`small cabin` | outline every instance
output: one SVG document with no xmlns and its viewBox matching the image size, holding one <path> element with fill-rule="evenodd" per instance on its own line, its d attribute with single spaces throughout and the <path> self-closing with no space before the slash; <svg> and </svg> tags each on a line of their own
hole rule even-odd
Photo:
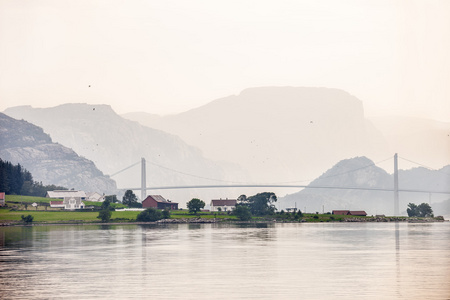
<svg viewBox="0 0 450 300">
<path fill-rule="evenodd" d="M 173 210 L 177 210 L 178 208 L 178 203 L 172 202 L 170 200 L 166 200 L 165 198 L 160 195 L 150 195 L 143 201 L 142 202 L 142 207 L 145 208 L 167 209 Z"/>
</svg>

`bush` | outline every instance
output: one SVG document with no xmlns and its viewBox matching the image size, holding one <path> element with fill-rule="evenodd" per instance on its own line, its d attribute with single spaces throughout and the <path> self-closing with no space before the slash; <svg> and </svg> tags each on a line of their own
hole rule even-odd
<svg viewBox="0 0 450 300">
<path fill-rule="evenodd" d="M 100 210 L 98 215 L 97 218 L 101 219 L 102 222 L 105 223 L 109 222 L 111 218 L 111 211 L 108 206 L 108 208 Z"/>
<path fill-rule="evenodd" d="M 33 222 L 34 217 L 32 215 L 28 215 L 26 216 L 22 215 L 21 217 L 23 222 L 27 223 L 28 224 Z"/>
<path fill-rule="evenodd" d="M 162 218 L 165 219 L 170 219 L 170 211 L 168 209 L 164 209 L 162 212 Z"/>
<path fill-rule="evenodd" d="M 246 221 L 250 220 L 252 216 L 250 210 L 247 206 L 238 205 L 238 206 L 234 209 L 233 214 L 237 216 L 238 219 L 242 221 Z"/>
<path fill-rule="evenodd" d="M 139 222 L 154 222 L 162 219 L 163 218 L 163 214 L 158 210 L 154 208 L 147 208 L 147 209 L 139 214 L 138 215 L 136 219 Z"/>
<path fill-rule="evenodd" d="M 314 215 L 313 217 L 314 219 L 318 219 L 318 215 Z"/>
</svg>

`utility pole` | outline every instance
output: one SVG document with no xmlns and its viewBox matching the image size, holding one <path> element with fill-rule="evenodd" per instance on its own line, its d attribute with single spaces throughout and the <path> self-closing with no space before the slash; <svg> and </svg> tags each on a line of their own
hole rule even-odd
<svg viewBox="0 0 450 300">
<path fill-rule="evenodd" d="M 141 202 L 145 200 L 146 196 L 146 163 L 145 158 L 141 158 Z"/>
<path fill-rule="evenodd" d="M 398 190 L 399 188 L 398 183 L 399 185 L 398 178 L 398 155 L 399 154 L 395 153 L 394 158 L 394 216 L 398 216 L 399 214 L 399 192 Z"/>
</svg>

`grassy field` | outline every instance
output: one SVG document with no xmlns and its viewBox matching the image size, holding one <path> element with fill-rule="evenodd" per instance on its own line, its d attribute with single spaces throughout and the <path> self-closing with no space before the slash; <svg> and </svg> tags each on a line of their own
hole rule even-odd
<svg viewBox="0 0 450 300">
<path fill-rule="evenodd" d="M 27 196 L 17 195 L 6 195 L 6 203 L 10 208 L 14 208 L 18 210 L 26 210 L 49 211 L 60 211 L 60 208 L 53 208 L 49 207 L 50 201 L 61 201 L 57 199 L 53 199 L 42 197 Z M 83 201 L 86 206 L 90 206 L 99 207 L 102 205 L 102 202 Z M 126 206 L 120 203 L 112 203 L 112 208 L 125 208 Z M 35 208 L 30 205 L 36 203 L 38 206 Z"/>
<path fill-rule="evenodd" d="M 32 215 L 34 218 L 33 223 L 54 223 L 77 222 L 101 222 L 97 217 L 99 213 L 90 211 L 83 212 L 65 211 L 35 211 L 31 210 L 27 211 L 11 211 L 7 209 L 0 209 L 0 221 L 6 222 L 7 221 L 21 221 L 21 215 Z M 111 222 L 131 221 L 135 220 L 139 212 L 133 211 L 126 211 L 120 212 L 112 211 L 112 218 Z"/>
<path fill-rule="evenodd" d="M 31 204 L 36 202 L 37 203 L 45 203 L 49 204 L 51 200 L 55 200 L 53 199 L 42 197 L 25 196 L 19 195 L 6 195 L 6 203 L 24 203 Z"/>
<path fill-rule="evenodd" d="M 14 195 L 6 195 L 6 202 L 9 207 L 0 209 L 0 221 L 4 223 L 21 221 L 21 216 L 33 215 L 33 223 L 75 223 L 84 222 L 101 223 L 97 216 L 99 211 L 66 211 L 59 208 L 49 208 L 50 199 L 48 198 Z M 366 217 L 323 214 L 304 214 L 302 218 L 295 219 L 292 214 L 285 213 L 272 216 L 262 217 L 254 217 L 253 221 L 262 221 L 275 220 L 281 222 L 338 222 L 350 218 L 360 218 L 364 219 Z M 188 210 L 176 210 L 171 212 L 171 219 L 180 219 L 203 218 L 210 219 L 215 218 L 225 220 L 237 220 L 237 217 L 223 212 L 221 213 L 201 212 L 196 215 L 190 214 Z M 139 211 L 112 211 L 111 222 L 130 222 L 135 221 Z M 101 206 L 101 202 L 94 202 L 84 201 L 87 206 Z M 119 203 L 115 203 L 114 208 L 122 208 L 126 206 Z M 38 207 L 31 206 L 32 203 L 37 203 Z"/>
</svg>

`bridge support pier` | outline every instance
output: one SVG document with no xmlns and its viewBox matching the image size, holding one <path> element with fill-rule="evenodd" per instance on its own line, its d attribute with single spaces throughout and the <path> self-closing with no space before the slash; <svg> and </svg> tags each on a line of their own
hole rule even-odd
<svg viewBox="0 0 450 300">
<path fill-rule="evenodd" d="M 398 216 L 399 214 L 399 195 L 398 176 L 398 155 L 399 154 L 395 153 L 394 158 L 394 216 Z"/>
<path fill-rule="evenodd" d="M 146 163 L 145 158 L 141 158 L 141 202 L 145 200 L 146 196 Z"/>
</svg>

